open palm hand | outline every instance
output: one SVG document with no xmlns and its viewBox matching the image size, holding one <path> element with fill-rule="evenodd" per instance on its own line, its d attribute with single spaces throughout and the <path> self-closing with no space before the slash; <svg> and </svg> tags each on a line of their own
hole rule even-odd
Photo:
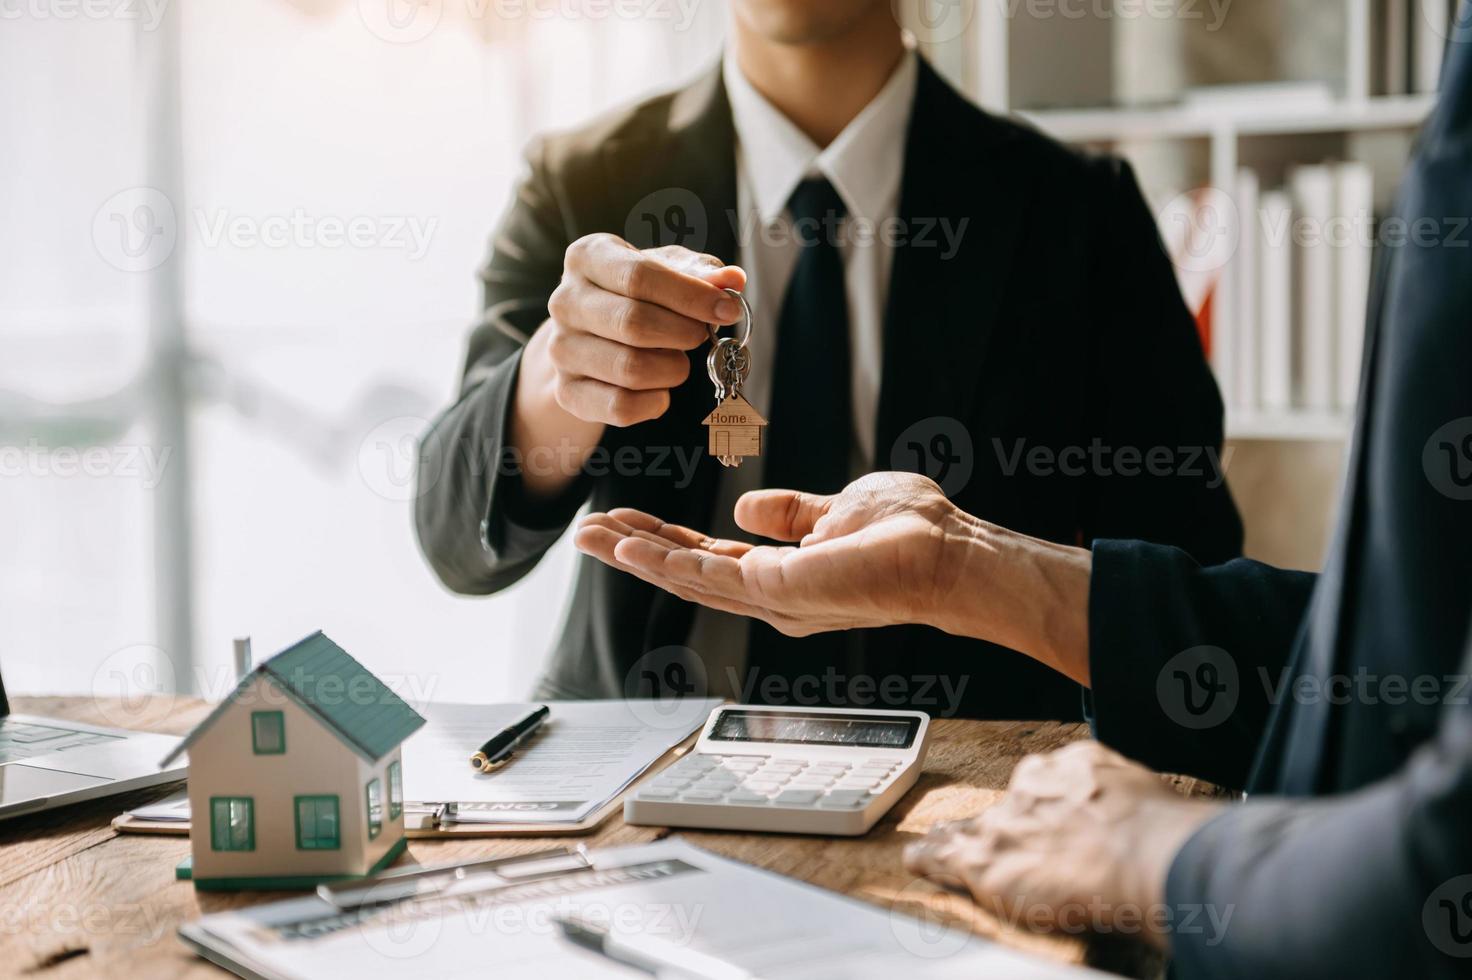
<svg viewBox="0 0 1472 980">
<path fill-rule="evenodd" d="M 794 544 L 771 546 L 715 539 L 635 510 L 621 509 L 585 517 L 574 540 L 578 549 L 692 602 L 764 620 L 787 635 L 802 636 L 825 631 L 931 621 L 933 611 L 947 602 L 959 574 L 956 563 L 945 560 L 950 542 L 966 533 L 966 518 L 929 479 L 915 474 L 877 473 L 857 480 L 837 495 L 821 496 L 786 490 L 766 490 L 743 495 L 736 508 L 736 524 L 754 535 Z"/>
</svg>

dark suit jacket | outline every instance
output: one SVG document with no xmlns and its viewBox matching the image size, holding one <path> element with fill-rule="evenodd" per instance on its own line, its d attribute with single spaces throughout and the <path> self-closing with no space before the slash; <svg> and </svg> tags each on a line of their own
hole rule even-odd
<svg viewBox="0 0 1472 980">
<path fill-rule="evenodd" d="M 1153 220 L 1125 163 L 1078 155 L 1022 126 L 989 116 L 968 103 L 922 63 L 906 149 L 900 211 L 914 240 L 896 247 L 886 319 L 876 469 L 919 469 L 911 441 L 928 446 L 933 417 L 947 417 L 966 430 L 952 451 L 973 473 L 951 496 L 966 511 L 1033 535 L 1068 544 L 1124 535 L 1178 545 L 1205 563 L 1239 555 L 1242 531 L 1233 503 L 1210 465 L 1222 439 L 1222 406 Z M 591 232 L 610 231 L 646 248 L 672 227 L 690 232 L 682 243 L 738 262 L 734 136 L 719 70 L 684 89 L 532 146 L 528 173 L 496 234 L 485 271 L 485 317 L 471 338 L 460 399 L 440 417 L 424 447 L 416 520 L 421 546 L 441 581 L 457 592 L 482 595 L 507 588 L 532 568 L 588 498 L 595 509 L 630 506 L 694 528 L 709 527 L 718 464 L 705 455 L 702 420 L 714 402 L 701 348 L 691 354 L 691 371 L 663 418 L 606 434 L 613 472 L 582 478 L 561 500 L 535 506 L 524 498 L 513 466 L 497 466 L 524 341 L 544 321 L 568 243 Z M 1017 653 L 918 626 L 864 632 L 842 674 L 902 675 L 899 700 L 936 713 L 1033 718 L 1079 718 L 1078 688 Z M 542 686 L 543 696 L 573 698 L 624 696 L 631 669 L 648 651 L 688 642 L 693 606 L 582 556 L 569 617 Z M 689 486 L 682 486 L 672 450 L 700 459 Z M 953 256 L 938 232 L 941 219 L 964 231 Z M 1152 451 L 1163 476 L 1143 475 L 1141 462 Z M 936 675 L 963 695 L 950 704 Z M 901 434 L 921 421 L 923 438 Z"/>
<path fill-rule="evenodd" d="M 1096 544 L 1091 616 L 1094 715 L 1098 737 L 1144 762 L 1248 788 L 1253 798 L 1209 823 L 1178 854 L 1168 880 L 1168 903 L 1175 909 L 1208 905 L 1234 915 L 1217 945 L 1210 931 L 1175 936 L 1176 975 L 1191 978 L 1466 977 L 1472 967 L 1471 878 L 1472 834 L 1472 654 L 1467 643 L 1472 587 L 1472 249 L 1467 232 L 1472 193 L 1472 45 L 1453 43 L 1441 98 L 1401 189 L 1399 214 L 1436 221 L 1436 243 L 1381 248 L 1345 503 L 1324 572 L 1316 578 L 1242 561 L 1206 570 L 1174 549 L 1120 542 Z"/>
</svg>

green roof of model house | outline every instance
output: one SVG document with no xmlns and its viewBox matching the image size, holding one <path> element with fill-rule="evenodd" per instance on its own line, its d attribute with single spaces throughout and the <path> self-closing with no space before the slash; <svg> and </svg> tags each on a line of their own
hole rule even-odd
<svg viewBox="0 0 1472 980">
<path fill-rule="evenodd" d="M 278 686 L 369 762 L 376 762 L 424 724 L 426 720 L 366 668 L 319 630 L 261 663 L 243 677 L 229 696 L 202 721 L 161 764 L 167 764 L 192 744 L 226 710 L 239 699 L 259 673 L 269 674 Z"/>
</svg>

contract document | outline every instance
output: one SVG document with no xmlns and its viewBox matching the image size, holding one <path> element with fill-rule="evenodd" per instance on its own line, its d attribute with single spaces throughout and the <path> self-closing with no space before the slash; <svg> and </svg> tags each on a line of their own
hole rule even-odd
<svg viewBox="0 0 1472 980">
<path fill-rule="evenodd" d="M 239 975 L 260 980 L 321 980 L 420 977 L 442 980 L 477 977 L 532 978 L 647 978 L 648 973 L 568 940 L 558 920 L 596 923 L 620 939 L 699 953 L 703 961 L 723 964 L 719 976 L 786 980 L 906 980 L 1002 978 L 1009 980 L 1102 980 L 1106 975 L 1014 951 L 957 927 L 922 921 L 900 910 L 876 906 L 712 854 L 676 837 L 659 842 L 590 852 L 553 871 L 547 856 L 529 856 L 526 875 L 506 866 L 458 878 L 435 871 L 419 872 L 411 896 L 389 901 L 392 878 L 367 887 L 209 915 L 180 929 L 180 937 L 196 952 Z"/>
<path fill-rule="evenodd" d="M 720 700 L 693 699 L 677 701 L 549 701 L 550 716 L 537 732 L 519 747 L 509 763 L 492 773 L 483 773 L 470 766 L 470 757 L 487 738 L 537 707 L 531 703 L 484 705 L 449 703 L 430 704 L 421 711 L 428 723 L 403 744 L 404 793 L 411 806 L 444 805 L 440 823 L 580 824 L 619 797 L 627 786 L 698 730 Z"/>
</svg>

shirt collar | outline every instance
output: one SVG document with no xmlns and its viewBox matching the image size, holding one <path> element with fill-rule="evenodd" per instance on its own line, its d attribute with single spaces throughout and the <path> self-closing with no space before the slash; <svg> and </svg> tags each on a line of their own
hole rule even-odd
<svg viewBox="0 0 1472 980">
<path fill-rule="evenodd" d="M 748 81 L 735 61 L 734 53 L 728 49 L 723 58 L 723 76 L 737 138 L 737 150 L 762 223 L 768 225 L 781 215 L 798 183 L 807 176 L 821 174 L 832 182 L 851 214 L 877 221 L 893 210 L 901 179 L 906 134 L 914 100 L 918 77 L 917 56 L 908 50 L 883 88 L 826 148 L 820 149 Z M 760 147 L 760 152 L 747 152 L 746 147 Z"/>
</svg>

